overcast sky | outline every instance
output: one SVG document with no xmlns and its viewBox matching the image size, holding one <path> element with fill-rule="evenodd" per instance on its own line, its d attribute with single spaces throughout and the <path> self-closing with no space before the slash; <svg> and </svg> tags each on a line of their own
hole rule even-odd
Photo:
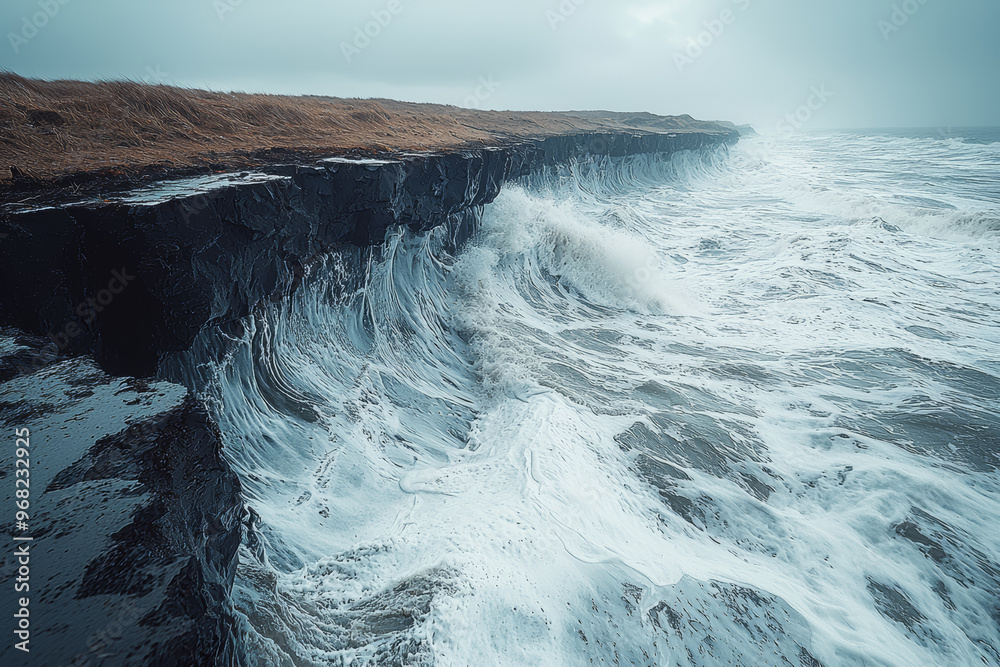
<svg viewBox="0 0 1000 667">
<path fill-rule="evenodd" d="M 132 78 L 201 88 L 352 97 L 383 97 L 499 109 L 540 110 L 591 109 L 638 110 L 751 123 L 772 131 L 786 114 L 798 112 L 804 128 L 1000 125 L 1000 1 L 992 0 L 474 0 L 2 0 L 0 24 L 6 36 L 0 47 L 0 66 L 23 75 L 45 78 Z"/>
</svg>

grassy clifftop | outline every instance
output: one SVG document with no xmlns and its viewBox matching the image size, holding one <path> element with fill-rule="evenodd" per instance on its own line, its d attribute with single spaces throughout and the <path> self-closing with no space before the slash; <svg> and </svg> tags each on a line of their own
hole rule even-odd
<svg viewBox="0 0 1000 667">
<path fill-rule="evenodd" d="M 0 73 L 0 189 L 45 184 L 72 186 L 96 180 L 128 180 L 189 172 L 240 169 L 307 156 L 350 154 L 376 154 L 409 150 L 449 150 L 564 134 L 627 131 L 649 133 L 698 131 L 725 132 L 726 127 L 685 116 L 657 116 L 646 113 L 578 112 L 559 113 L 478 111 L 449 106 L 391 101 L 213 92 L 125 81 L 110 82 L 44 81 L 24 78 L 11 73 Z"/>
</svg>

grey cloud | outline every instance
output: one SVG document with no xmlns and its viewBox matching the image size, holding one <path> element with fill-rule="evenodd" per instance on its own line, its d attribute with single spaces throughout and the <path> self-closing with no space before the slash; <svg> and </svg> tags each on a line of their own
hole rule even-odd
<svg viewBox="0 0 1000 667">
<path fill-rule="evenodd" d="M 813 86 L 825 85 L 836 94 L 810 120 L 811 127 L 874 126 L 1000 125 L 1000 89 L 995 85 L 1000 46 L 993 33 L 1000 22 L 1000 4 L 989 0 L 848 0 L 817 2 L 794 0 L 509 0 L 505 3 L 449 0 L 368 0 L 350 3 L 315 0 L 104 0 L 7 0 L 0 10 L 0 25 L 6 37 L 0 48 L 0 67 L 42 78 L 151 78 L 151 72 L 166 73 L 169 83 L 223 89 L 393 98 L 460 104 L 485 76 L 503 83 L 482 105 L 489 108 L 543 109 L 598 108 L 676 113 L 753 122 L 767 129 L 806 100 Z M 18 39 L 43 8 L 59 7 L 29 39 Z M 355 48 L 355 40 L 366 45 L 346 58 L 342 44 Z M 357 37 L 366 27 L 375 37 Z M 678 54 L 690 61 L 678 66 Z"/>
</svg>

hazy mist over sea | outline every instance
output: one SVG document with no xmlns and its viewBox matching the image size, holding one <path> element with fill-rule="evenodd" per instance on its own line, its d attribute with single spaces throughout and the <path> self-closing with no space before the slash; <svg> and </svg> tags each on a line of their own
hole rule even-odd
<svg viewBox="0 0 1000 667">
<path fill-rule="evenodd" d="M 809 104 L 814 88 L 828 91 L 828 99 L 814 102 L 806 128 L 857 127 L 947 127 L 1000 125 L 1000 88 L 995 85 L 1000 46 L 994 35 L 1000 22 L 1000 5 L 990 0 L 850 0 L 819 2 L 744 0 L 512 0 L 501 3 L 456 1 L 370 0 L 349 3 L 320 0 L 173 0 L 169 3 L 108 1 L 53 0 L 56 16 L 39 18 L 37 0 L 11 0 L 0 6 L 0 25 L 9 31 L 0 52 L 0 65 L 26 76 L 50 78 L 128 78 L 193 87 L 348 97 L 380 97 L 492 109 L 550 110 L 599 109 L 676 114 L 754 124 L 762 131 L 773 131 L 780 120 Z"/>
</svg>

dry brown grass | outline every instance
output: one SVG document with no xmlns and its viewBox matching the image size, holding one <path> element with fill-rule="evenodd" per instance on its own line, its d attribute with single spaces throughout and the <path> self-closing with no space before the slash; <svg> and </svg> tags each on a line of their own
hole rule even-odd
<svg viewBox="0 0 1000 667">
<path fill-rule="evenodd" d="M 85 82 L 35 80 L 0 71 L 0 179 L 49 181 L 88 172 L 129 174 L 153 167 L 168 171 L 196 168 L 224 169 L 249 167 L 269 161 L 268 154 L 341 154 L 346 152 L 452 148 L 516 137 L 543 136 L 571 131 L 597 131 L 623 127 L 620 121 L 534 112 L 489 112 L 389 101 L 213 92 L 126 81 Z M 715 127 L 682 116 L 666 124 L 679 130 Z"/>
</svg>

